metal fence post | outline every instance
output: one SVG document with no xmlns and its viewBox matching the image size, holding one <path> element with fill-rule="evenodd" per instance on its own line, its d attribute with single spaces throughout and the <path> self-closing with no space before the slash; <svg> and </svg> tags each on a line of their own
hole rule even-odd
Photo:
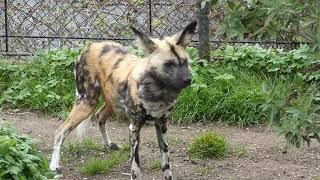
<svg viewBox="0 0 320 180">
<path fill-rule="evenodd" d="M 152 0 L 148 0 L 149 10 L 149 31 L 151 37 L 152 35 Z"/>
<path fill-rule="evenodd" d="M 8 31 L 9 26 L 8 23 L 8 4 L 7 0 L 4 0 L 4 4 L 5 8 L 4 6 L 5 21 L 5 52 L 8 53 L 9 51 L 9 43 L 8 45 L 9 41 L 8 43 L 9 38 Z"/>
<path fill-rule="evenodd" d="M 210 3 L 209 1 L 205 1 L 201 3 L 201 1 L 199 1 L 198 8 L 199 6 L 198 17 L 198 21 L 199 25 L 198 29 L 199 41 L 199 45 L 198 49 L 200 58 L 207 59 L 209 58 L 210 48 L 210 37 L 209 33 L 210 27 L 210 21 L 208 15 L 209 17 L 210 9 Z"/>
</svg>

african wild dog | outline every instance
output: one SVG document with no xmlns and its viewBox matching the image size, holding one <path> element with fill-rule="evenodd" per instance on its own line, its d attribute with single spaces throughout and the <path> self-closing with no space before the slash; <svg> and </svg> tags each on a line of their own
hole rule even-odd
<svg viewBox="0 0 320 180">
<path fill-rule="evenodd" d="M 103 106 L 95 115 L 103 139 L 106 146 L 112 149 L 118 149 L 117 145 L 111 142 L 105 129 L 105 122 L 112 115 L 125 115 L 131 122 L 129 130 L 131 149 L 131 179 L 141 179 L 139 161 L 138 149 L 140 138 L 140 130 L 146 120 L 154 120 L 156 131 L 161 153 L 161 166 L 165 179 L 172 179 L 172 174 L 169 163 L 169 152 L 167 138 L 167 119 L 171 110 L 175 104 L 178 94 L 191 83 L 191 74 L 188 65 L 188 55 L 185 49 L 191 40 L 198 22 L 192 22 L 182 31 L 172 36 L 161 39 L 150 38 L 135 28 L 131 27 L 133 31 L 145 52 L 145 57 L 141 58 L 128 53 L 124 47 L 114 42 L 100 42 L 91 44 L 87 49 L 83 51 L 75 66 L 76 90 L 76 101 L 71 111 L 69 116 L 58 129 L 55 135 L 54 148 L 50 165 L 51 170 L 57 170 L 59 166 L 60 153 L 61 145 L 68 134 L 84 120 L 88 118 L 94 111 L 101 92 L 105 102 Z"/>
</svg>

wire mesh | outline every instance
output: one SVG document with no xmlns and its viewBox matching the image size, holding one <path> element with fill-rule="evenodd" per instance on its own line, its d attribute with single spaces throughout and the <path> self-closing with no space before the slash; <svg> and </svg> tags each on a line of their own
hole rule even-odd
<svg viewBox="0 0 320 180">
<path fill-rule="evenodd" d="M 16 56 L 29 55 L 33 54 L 39 49 L 47 49 L 65 47 L 76 47 L 89 41 L 110 39 L 126 44 L 130 43 L 133 39 L 133 35 L 128 25 L 133 25 L 152 36 L 159 37 L 175 33 L 189 22 L 197 19 L 198 4 L 198 0 L 161 0 L 157 1 L 151 0 L 65 0 L 61 1 L 51 0 L 1 0 L 0 5 L 0 54 Z M 210 36 L 212 47 L 215 48 L 223 42 L 214 38 L 215 32 L 217 28 L 216 19 L 222 17 L 216 14 L 210 15 Z M 266 43 L 267 45 L 279 47 L 279 43 Z M 196 46 L 198 37 L 196 35 L 194 39 Z M 291 43 L 281 43 L 284 46 Z M 237 44 L 246 42 L 234 42 Z"/>
</svg>

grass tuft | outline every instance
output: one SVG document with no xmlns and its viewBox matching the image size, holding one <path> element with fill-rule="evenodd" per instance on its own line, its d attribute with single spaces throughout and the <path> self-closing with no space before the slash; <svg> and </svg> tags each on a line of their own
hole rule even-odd
<svg viewBox="0 0 320 180">
<path fill-rule="evenodd" d="M 124 148 L 119 151 L 113 151 L 109 154 L 108 155 L 106 159 L 102 159 L 96 158 L 90 160 L 81 167 L 80 170 L 81 174 L 88 176 L 92 176 L 98 174 L 109 173 L 115 166 L 120 165 L 123 161 L 127 160 L 129 156 L 129 152 L 127 148 Z"/>
<path fill-rule="evenodd" d="M 78 158 L 86 154 L 91 151 L 98 150 L 101 148 L 98 144 L 91 139 L 83 139 L 85 140 L 75 142 L 73 143 L 70 142 L 65 145 L 62 150 L 62 159 L 71 159 Z"/>
<path fill-rule="evenodd" d="M 150 169 L 153 170 L 160 170 L 161 168 L 161 161 L 157 159 L 156 159 L 152 161 L 150 165 Z"/>
<path fill-rule="evenodd" d="M 206 159 L 219 158 L 224 156 L 226 152 L 227 148 L 226 142 L 225 138 L 212 132 L 209 132 L 202 134 L 197 137 L 193 139 L 188 151 L 189 151 L 190 156 L 193 158 Z"/>
</svg>

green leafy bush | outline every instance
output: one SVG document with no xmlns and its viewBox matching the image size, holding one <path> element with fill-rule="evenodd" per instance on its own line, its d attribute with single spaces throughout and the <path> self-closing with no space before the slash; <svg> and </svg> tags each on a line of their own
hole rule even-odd
<svg viewBox="0 0 320 180">
<path fill-rule="evenodd" d="M 21 135 L 17 134 L 16 130 L 7 124 L 2 124 L 0 119 L 0 179 L 4 179 L 25 180 L 23 179 L 41 180 L 51 178 L 54 174 L 49 171 L 48 164 L 47 160 L 43 154 L 36 149 L 35 144 L 32 139 L 25 135 Z"/>
<path fill-rule="evenodd" d="M 313 58 L 308 54 L 309 50 L 307 46 L 303 46 L 299 49 L 293 50 L 288 52 L 284 52 L 280 50 L 270 49 L 264 49 L 259 46 L 252 46 L 246 45 L 239 47 L 227 46 L 214 52 L 213 55 L 224 58 L 219 64 L 227 65 L 230 68 L 243 71 L 244 68 L 250 68 L 251 71 L 259 72 L 259 74 L 273 76 L 273 81 L 266 81 L 262 83 L 260 91 L 262 98 L 254 103 L 260 106 L 257 111 L 264 115 L 277 131 L 285 136 L 289 143 L 297 147 L 301 146 L 305 142 L 310 143 L 312 138 L 316 139 L 320 142 L 319 132 L 320 134 L 319 121 L 320 117 L 319 94 L 319 86 L 318 82 L 320 78 L 319 69 L 316 68 L 319 61 Z M 309 82 L 305 84 L 303 81 Z"/>
<path fill-rule="evenodd" d="M 212 132 L 208 132 L 201 135 L 193 139 L 191 144 L 188 150 L 192 158 L 198 158 L 202 159 L 223 157 L 225 155 L 227 147 L 226 141 L 223 137 Z"/>
<path fill-rule="evenodd" d="M 309 52 L 310 47 L 306 46 L 302 46 L 298 49 L 292 50 L 288 52 L 285 52 L 280 49 L 264 48 L 258 45 L 253 46 L 245 45 L 238 47 L 228 45 L 217 50 L 213 51 L 212 56 L 224 59 L 220 63 L 227 64 L 235 70 L 239 70 L 241 68 L 249 68 L 254 71 L 266 73 L 274 75 L 289 75 L 293 76 L 297 75 L 306 81 L 320 80 L 320 65 L 319 67 L 320 60 L 313 57 Z"/>
<path fill-rule="evenodd" d="M 307 90 L 301 91 L 296 90 L 290 93 L 288 97 L 281 97 L 278 91 L 269 86 L 264 86 L 264 93 L 266 93 L 268 97 L 265 102 L 261 105 L 262 111 L 267 113 L 268 119 L 271 123 L 277 132 L 285 136 L 285 137 L 289 143 L 299 148 L 306 141 L 309 147 L 311 139 L 316 139 L 320 144 L 320 100 L 319 85 L 308 88 Z"/>
<path fill-rule="evenodd" d="M 60 50 L 53 50 L 46 52 L 38 52 L 32 59 L 20 64 L 10 64 L 0 60 L 1 69 L 0 74 L 0 87 L 1 91 L 0 98 L 0 105 L 11 107 L 21 107 L 37 109 L 52 113 L 63 112 L 70 108 L 75 96 L 75 84 L 73 74 L 73 64 L 80 54 L 80 49 L 64 49 Z"/>
<path fill-rule="evenodd" d="M 305 42 L 309 43 L 310 51 L 315 57 L 319 57 L 320 51 L 320 28 L 319 13 L 320 1 L 316 0 L 300 1 L 302 0 L 276 0 L 272 1 L 268 0 L 261 0 L 249 1 L 245 0 L 233 1 L 203 0 L 204 1 L 211 1 L 214 6 L 213 13 L 219 13 L 219 15 L 223 14 L 223 17 L 219 23 L 218 27 L 219 27 L 217 34 L 225 38 L 230 39 L 240 38 L 241 39 L 258 39 L 284 41 L 290 41 Z"/>
</svg>

